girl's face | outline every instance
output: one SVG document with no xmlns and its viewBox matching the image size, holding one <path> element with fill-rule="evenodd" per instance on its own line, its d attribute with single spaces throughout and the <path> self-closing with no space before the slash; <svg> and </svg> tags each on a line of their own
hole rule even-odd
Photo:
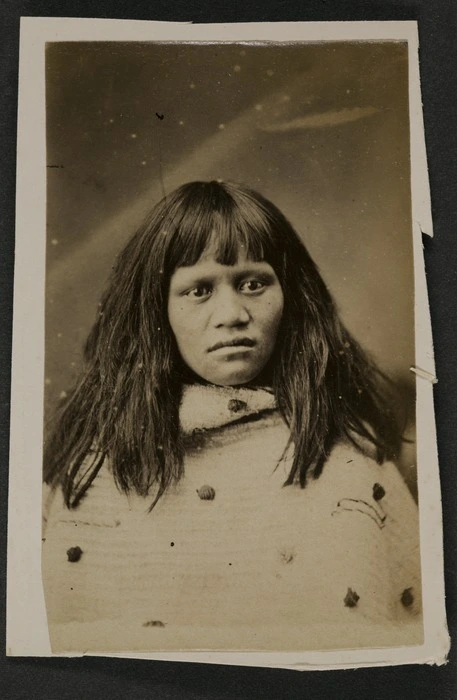
<svg viewBox="0 0 457 700">
<path fill-rule="evenodd" d="M 256 378 L 266 365 L 274 349 L 283 309 L 283 293 L 274 269 L 267 262 L 253 262 L 240 255 L 236 264 L 228 266 L 218 263 L 209 251 L 194 265 L 177 268 L 171 278 L 168 302 L 168 318 L 182 358 L 188 367 L 199 376 L 210 383 L 227 386 L 244 384 Z"/>
</svg>

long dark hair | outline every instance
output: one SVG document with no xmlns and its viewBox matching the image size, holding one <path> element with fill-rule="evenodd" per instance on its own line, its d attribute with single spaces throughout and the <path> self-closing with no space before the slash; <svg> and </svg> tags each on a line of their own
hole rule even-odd
<svg viewBox="0 0 457 700">
<path fill-rule="evenodd" d="M 210 243 L 220 264 L 235 264 L 241 245 L 249 259 L 268 262 L 277 273 L 284 295 L 284 310 L 276 348 L 271 363 L 271 381 L 279 410 L 290 429 L 290 444 L 294 450 L 293 464 L 286 483 L 305 486 L 309 472 L 318 477 L 335 443 L 344 438 L 365 454 L 368 446 L 379 462 L 397 457 L 401 440 L 393 410 L 385 391 L 388 382 L 341 323 L 333 301 L 310 255 L 287 219 L 271 202 L 242 184 L 214 181 L 186 183 L 158 203 L 120 254 L 100 304 L 100 311 L 84 348 L 84 366 L 78 382 L 58 411 L 51 434 L 45 441 L 44 481 L 62 485 L 67 507 L 77 506 L 107 457 L 117 486 L 125 492 L 134 491 L 144 496 L 154 491 L 154 504 L 172 482 L 183 476 L 183 445 L 178 424 L 183 381 L 182 364 L 167 318 L 167 301 L 170 278 L 177 267 L 195 264 Z"/>
</svg>

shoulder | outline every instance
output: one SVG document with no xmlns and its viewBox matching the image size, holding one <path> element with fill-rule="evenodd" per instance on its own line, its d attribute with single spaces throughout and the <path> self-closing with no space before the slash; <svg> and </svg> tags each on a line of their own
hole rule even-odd
<svg viewBox="0 0 457 700">
<path fill-rule="evenodd" d="M 354 533 L 360 531 L 360 536 L 366 537 L 370 534 L 377 541 L 382 542 L 391 554 L 396 552 L 401 556 L 411 556 L 418 557 L 419 547 L 419 517 L 417 505 L 396 465 L 390 461 L 380 464 L 346 444 L 338 444 L 331 454 L 321 476 L 309 486 L 321 493 L 330 517 L 343 528 L 348 528 Z"/>
<path fill-rule="evenodd" d="M 376 526 L 375 530 L 383 531 L 383 539 L 389 540 L 389 546 L 394 549 L 416 550 L 419 546 L 419 521 L 417 505 L 403 478 L 395 464 L 391 462 L 378 463 L 374 460 L 362 454 L 350 445 L 342 443 L 337 445 L 331 454 L 318 481 L 334 516 L 340 521 L 347 520 L 357 523 L 359 527 Z"/>
<path fill-rule="evenodd" d="M 416 590 L 420 590 L 419 518 L 418 507 L 407 485 L 395 464 L 391 462 L 380 464 L 360 453 L 350 445 L 339 444 L 332 453 L 321 477 L 323 484 L 332 496 L 332 515 L 338 522 L 363 531 L 365 537 L 371 532 L 373 537 L 381 544 L 393 577 L 398 579 L 402 591 L 413 584 Z M 377 555 L 381 555 L 379 548 Z"/>
<path fill-rule="evenodd" d="M 358 451 L 350 444 L 341 442 L 334 447 L 319 479 L 331 493 L 339 495 L 351 490 L 355 496 L 367 497 L 379 503 L 384 502 L 396 503 L 400 500 L 409 504 L 414 508 L 414 500 L 404 480 L 395 464 L 388 461 L 380 464 L 374 459 Z"/>
<path fill-rule="evenodd" d="M 43 516 L 43 525 L 48 532 L 56 526 L 79 523 L 92 526 L 114 525 L 122 515 L 131 510 L 131 498 L 120 491 L 117 487 L 108 462 L 106 462 L 102 467 L 78 505 L 74 508 L 68 508 L 65 502 L 63 493 L 60 486 L 52 488 L 44 483 L 42 504 Z"/>
</svg>

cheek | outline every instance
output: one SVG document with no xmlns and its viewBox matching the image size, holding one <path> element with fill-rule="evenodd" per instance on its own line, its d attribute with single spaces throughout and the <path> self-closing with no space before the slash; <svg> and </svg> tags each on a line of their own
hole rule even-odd
<svg viewBox="0 0 457 700">
<path fill-rule="evenodd" d="M 179 302 L 175 301 L 168 304 L 168 318 L 170 326 L 175 337 L 178 342 L 182 336 L 186 334 L 188 329 L 188 318 L 184 311 L 183 305 Z"/>
<path fill-rule="evenodd" d="M 272 332 L 276 333 L 279 327 L 282 318 L 284 302 L 282 291 L 273 295 L 272 295 L 268 302 L 265 310 L 264 319 L 265 326 Z"/>
<path fill-rule="evenodd" d="M 169 303 L 168 310 L 168 319 L 172 332 L 181 351 L 188 351 L 189 347 L 194 347 L 202 336 L 202 326 L 203 322 L 200 313 L 195 309 L 190 309 L 188 305 L 179 301 Z"/>
</svg>

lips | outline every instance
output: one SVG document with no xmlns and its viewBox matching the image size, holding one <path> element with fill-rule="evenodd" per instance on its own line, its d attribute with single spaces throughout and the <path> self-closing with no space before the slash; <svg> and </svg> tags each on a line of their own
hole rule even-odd
<svg viewBox="0 0 457 700">
<path fill-rule="evenodd" d="M 221 341 L 212 346 L 208 350 L 208 352 L 212 352 L 220 349 L 226 347 L 253 347 L 256 343 L 253 339 L 246 337 L 238 337 L 240 338 L 235 338 L 225 341 Z"/>
</svg>

